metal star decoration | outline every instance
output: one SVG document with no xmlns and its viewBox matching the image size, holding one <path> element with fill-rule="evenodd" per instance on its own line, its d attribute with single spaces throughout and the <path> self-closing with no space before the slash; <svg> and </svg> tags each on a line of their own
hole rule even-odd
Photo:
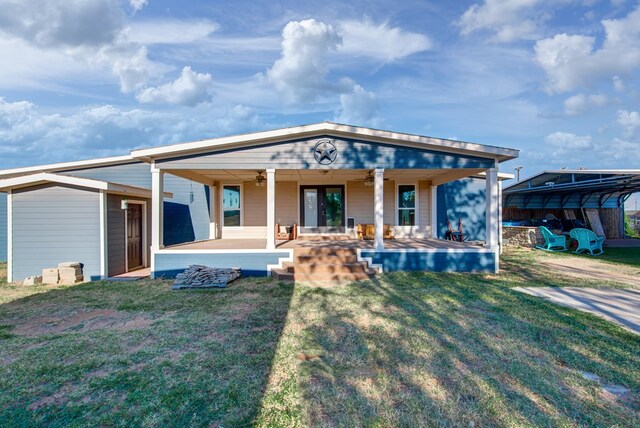
<svg viewBox="0 0 640 428">
<path fill-rule="evenodd" d="M 333 163 L 337 157 L 337 149 L 331 141 L 327 140 L 320 140 L 314 148 L 314 157 L 317 162 L 323 165 L 327 165 Z"/>
</svg>

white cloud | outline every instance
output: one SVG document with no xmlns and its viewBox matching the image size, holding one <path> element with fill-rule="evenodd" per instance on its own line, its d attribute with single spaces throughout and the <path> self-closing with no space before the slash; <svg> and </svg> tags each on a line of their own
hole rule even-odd
<svg viewBox="0 0 640 428">
<path fill-rule="evenodd" d="M 129 0 L 129 4 L 132 9 L 136 12 L 142 9 L 148 4 L 148 0 Z"/>
<path fill-rule="evenodd" d="M 325 57 L 328 52 L 336 49 L 342 40 L 338 33 L 333 26 L 311 19 L 298 22 L 292 21 L 285 26 L 282 33 L 282 49 L 281 58 L 275 61 L 273 65 L 267 72 L 267 78 L 284 97 L 286 102 L 291 103 L 313 101 L 322 93 L 328 91 L 335 91 L 334 87 L 325 81 L 325 77 L 328 72 L 328 68 Z"/>
<path fill-rule="evenodd" d="M 542 0 L 486 0 L 481 4 L 474 4 L 467 9 L 458 22 L 461 29 L 461 34 L 466 35 L 476 31 L 486 30 L 494 33 L 492 40 L 499 42 L 510 42 L 519 39 L 526 39 L 531 38 L 536 34 L 538 25 L 535 20 L 526 16 L 535 12 L 535 7 L 542 3 Z M 537 19 L 543 19 L 545 15 L 541 12 Z"/>
<path fill-rule="evenodd" d="M 136 98 L 142 103 L 174 104 L 188 106 L 194 106 L 201 103 L 211 101 L 213 94 L 212 86 L 213 80 L 211 74 L 205 73 L 199 73 L 192 71 L 191 67 L 187 66 L 183 68 L 180 76 L 174 81 L 158 87 L 146 88 L 137 94 Z"/>
<path fill-rule="evenodd" d="M 0 30 L 8 36 L 22 39 L 40 47 L 58 47 L 75 48 L 85 46 L 99 46 L 113 42 L 117 36 L 123 24 L 124 15 L 117 2 L 112 0 L 95 0 L 89 1 L 77 0 L 52 1 L 48 0 L 34 0 L 29 2 L 28 7 L 21 2 L 4 2 L 0 10 Z"/>
<path fill-rule="evenodd" d="M 600 94 L 590 95 L 585 95 L 580 93 L 569 98 L 564 101 L 564 108 L 567 115 L 573 116 L 583 114 L 592 106 L 601 107 L 607 104 L 608 98 L 604 95 Z"/>
<path fill-rule="evenodd" d="M 377 96 L 372 92 L 368 91 L 358 84 L 353 84 L 353 90 L 349 93 L 345 93 L 340 95 L 341 108 L 335 118 L 336 121 L 349 124 L 360 125 L 378 126 L 380 120 L 378 115 L 379 109 Z"/>
<path fill-rule="evenodd" d="M 619 110 L 618 113 L 617 123 L 625 129 L 625 135 L 628 137 L 632 136 L 635 132 L 636 129 L 640 127 L 640 113 L 633 111 Z"/>
<path fill-rule="evenodd" d="M 430 50 L 433 46 L 432 42 L 426 35 L 404 31 L 397 27 L 390 27 L 387 22 L 377 25 L 368 20 L 362 21 L 346 20 L 340 22 L 340 34 L 344 42 L 337 50 L 342 53 L 357 56 L 371 57 L 386 62 L 392 62 L 421 51 Z"/>
<path fill-rule="evenodd" d="M 91 106 L 66 114 L 54 114 L 42 113 L 37 105 L 27 101 L 10 102 L 0 97 L 0 168 L 24 165 L 30 165 L 121 154 L 126 154 L 133 148 L 159 145 L 261 129 L 266 127 L 252 109 L 239 105 L 232 107 L 219 107 L 211 105 L 203 105 L 190 110 L 188 117 L 174 110 L 155 112 L 139 109 L 123 109 L 110 105 Z"/>
<path fill-rule="evenodd" d="M 621 93 L 625 90 L 625 86 L 623 80 L 617 76 L 613 76 L 612 80 L 615 92 Z"/>
<path fill-rule="evenodd" d="M 611 79 L 616 75 L 629 74 L 640 67 L 640 4 L 636 9 L 628 14 L 625 18 L 620 19 L 602 20 L 605 34 L 605 39 L 600 49 L 595 49 L 595 37 L 579 35 L 558 34 L 552 38 L 540 40 L 535 44 L 536 59 L 548 75 L 547 91 L 551 93 L 569 91 L 579 87 L 584 87 L 601 78 Z"/>
<path fill-rule="evenodd" d="M 571 133 L 561 132 L 555 132 L 548 135 L 544 138 L 545 143 L 549 144 L 563 152 L 569 152 L 577 150 L 587 150 L 593 147 L 593 144 L 591 136 L 579 136 Z"/>
<path fill-rule="evenodd" d="M 126 30 L 126 36 L 129 41 L 146 45 L 157 44 L 187 44 L 204 38 L 218 29 L 220 27 L 214 22 L 206 19 L 190 20 L 162 19 L 155 19 L 132 23 Z"/>
</svg>

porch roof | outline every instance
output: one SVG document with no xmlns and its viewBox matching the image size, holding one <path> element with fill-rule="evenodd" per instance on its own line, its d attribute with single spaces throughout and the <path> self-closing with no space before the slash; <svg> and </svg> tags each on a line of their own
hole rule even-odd
<svg viewBox="0 0 640 428">
<path fill-rule="evenodd" d="M 98 190 L 103 190 L 109 193 L 130 196 L 134 196 L 147 198 L 151 198 L 151 190 L 144 188 L 99 180 L 68 176 L 68 175 L 43 172 L 29 175 L 24 175 L 16 177 L 0 180 L 0 191 L 4 191 L 29 187 L 49 183 L 63 184 L 73 186 Z M 164 196 L 171 198 L 173 194 L 165 191 Z"/>
<path fill-rule="evenodd" d="M 408 146 L 448 153 L 462 154 L 494 159 L 500 162 L 517 158 L 520 150 L 489 145 L 403 133 L 341 124 L 330 122 L 323 122 L 314 124 L 250 133 L 192 142 L 188 142 L 152 148 L 133 150 L 131 156 L 142 160 L 149 161 L 171 157 L 191 155 L 213 150 L 239 148 L 299 138 L 306 138 L 329 134 L 333 136 L 358 139 L 374 142 Z"/>
</svg>

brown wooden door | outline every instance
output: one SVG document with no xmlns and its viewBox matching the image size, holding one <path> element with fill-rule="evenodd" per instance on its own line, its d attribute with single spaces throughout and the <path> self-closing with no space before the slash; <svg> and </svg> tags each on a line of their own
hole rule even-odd
<svg viewBox="0 0 640 428">
<path fill-rule="evenodd" d="M 142 205 L 129 203 L 127 213 L 127 240 L 128 262 L 128 270 L 130 271 L 137 268 L 142 267 L 143 263 L 142 250 L 143 252 L 142 219 Z"/>
</svg>

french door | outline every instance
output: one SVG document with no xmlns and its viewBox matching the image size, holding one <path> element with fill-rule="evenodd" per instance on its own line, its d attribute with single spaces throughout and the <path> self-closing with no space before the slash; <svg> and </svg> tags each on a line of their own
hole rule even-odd
<svg viewBox="0 0 640 428">
<path fill-rule="evenodd" d="M 345 233 L 345 214 L 344 210 L 345 204 L 344 195 L 345 193 L 343 185 L 305 185 L 300 187 L 300 205 L 301 233 Z"/>
</svg>

